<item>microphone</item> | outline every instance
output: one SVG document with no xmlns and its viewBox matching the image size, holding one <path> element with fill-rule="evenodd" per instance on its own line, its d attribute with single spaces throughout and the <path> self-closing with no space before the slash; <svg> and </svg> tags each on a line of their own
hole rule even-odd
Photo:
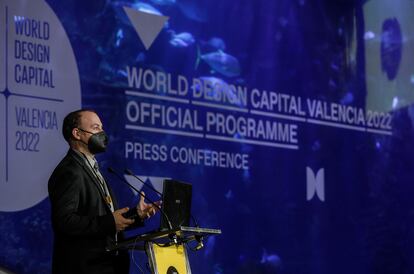
<svg viewBox="0 0 414 274">
<path fill-rule="evenodd" d="M 125 184 L 127 185 L 134 190 L 141 196 L 148 200 L 151 204 L 155 206 L 163 215 L 167 221 L 169 229 L 172 230 L 173 230 L 172 224 L 171 224 L 170 220 L 167 215 L 162 208 L 143 194 L 136 188 L 132 185 L 123 177 L 118 174 L 113 168 L 109 167 L 107 168 L 108 172 L 109 172 L 113 174 Z M 126 213 L 131 214 L 129 211 Z"/>
</svg>

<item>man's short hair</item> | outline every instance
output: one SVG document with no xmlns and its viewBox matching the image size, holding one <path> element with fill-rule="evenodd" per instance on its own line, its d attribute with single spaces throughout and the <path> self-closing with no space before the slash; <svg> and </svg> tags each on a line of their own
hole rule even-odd
<svg viewBox="0 0 414 274">
<path fill-rule="evenodd" d="M 67 114 L 63 121 L 62 129 L 62 133 L 65 140 L 66 140 L 69 144 L 71 139 L 72 141 L 72 130 L 79 127 L 81 117 L 83 112 L 90 112 L 97 113 L 93 110 L 89 109 L 81 109 L 74 111 Z"/>
</svg>

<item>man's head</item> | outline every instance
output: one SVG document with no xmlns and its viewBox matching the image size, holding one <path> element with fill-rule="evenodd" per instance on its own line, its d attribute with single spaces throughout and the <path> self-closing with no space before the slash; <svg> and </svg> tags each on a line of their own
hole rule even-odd
<svg viewBox="0 0 414 274">
<path fill-rule="evenodd" d="M 103 126 L 101 121 L 98 115 L 92 110 L 82 109 L 69 113 L 64 119 L 62 128 L 62 132 L 65 139 L 69 144 L 71 148 L 78 150 L 84 153 L 91 154 L 95 154 L 104 151 L 106 147 L 107 141 L 107 137 L 103 130 Z"/>
</svg>

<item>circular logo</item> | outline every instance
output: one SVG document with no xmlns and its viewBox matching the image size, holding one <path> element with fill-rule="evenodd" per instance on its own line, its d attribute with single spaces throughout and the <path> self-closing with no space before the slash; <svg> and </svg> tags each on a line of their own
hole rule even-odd
<svg viewBox="0 0 414 274">
<path fill-rule="evenodd" d="M 167 274 L 179 274 L 178 270 L 173 266 L 170 266 L 167 271 Z"/>
<path fill-rule="evenodd" d="M 78 69 L 73 51 L 68 38 L 58 18 L 44 0 L 27 1 L 23 0 L 5 0 L 0 3 L 0 20 L 7 23 L 0 26 L 1 35 L 6 38 L 0 41 L 0 62 L 7 65 L 0 68 L 0 211 L 16 211 L 26 209 L 35 205 L 47 197 L 47 181 L 53 169 L 64 155 L 67 150 L 67 145 L 61 135 L 61 124 L 64 117 L 67 113 L 81 107 L 81 93 Z"/>
</svg>

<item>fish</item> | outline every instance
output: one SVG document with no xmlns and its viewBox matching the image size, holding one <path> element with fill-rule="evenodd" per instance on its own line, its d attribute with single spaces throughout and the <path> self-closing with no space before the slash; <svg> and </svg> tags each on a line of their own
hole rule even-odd
<svg viewBox="0 0 414 274">
<path fill-rule="evenodd" d="M 240 75 L 241 71 L 240 65 L 239 61 L 235 57 L 220 50 L 212 52 L 205 54 L 201 54 L 200 49 L 198 48 L 196 65 L 196 69 L 198 66 L 201 59 L 208 64 L 213 70 L 225 76 L 230 77 L 236 77 Z"/>
<path fill-rule="evenodd" d="M 146 56 L 144 52 L 139 52 L 141 53 L 138 53 L 135 59 L 136 62 L 140 63 L 145 62 L 146 58 Z"/>
<path fill-rule="evenodd" d="M 202 1 L 186 0 L 181 0 L 177 2 L 177 5 L 180 11 L 188 18 L 194 21 L 199 22 L 206 22 L 207 20 L 207 10 L 206 4 L 203 4 Z M 208 3 L 208 1 L 205 2 Z"/>
<path fill-rule="evenodd" d="M 350 92 L 348 92 L 341 98 L 340 103 L 345 105 L 346 104 L 350 104 L 354 101 L 354 97 L 352 93 Z"/>
<path fill-rule="evenodd" d="M 375 38 L 376 36 L 374 32 L 370 31 L 366 31 L 364 34 L 364 39 L 366 40 L 370 40 Z"/>
<path fill-rule="evenodd" d="M 218 37 L 213 37 L 206 41 L 202 41 L 201 44 L 205 47 L 213 51 L 218 50 L 225 51 L 226 47 L 224 40 Z"/>
<path fill-rule="evenodd" d="M 115 47 L 119 47 L 122 39 L 124 38 L 123 30 L 121 29 L 119 29 L 116 34 L 116 38 Z"/>
<path fill-rule="evenodd" d="M 277 267 L 281 266 L 281 264 L 282 262 L 280 257 L 276 254 L 268 254 L 266 250 L 267 249 L 263 249 L 262 257 L 260 263 L 263 264 L 268 264 Z"/>
<path fill-rule="evenodd" d="M 184 48 L 189 46 L 195 43 L 195 39 L 193 35 L 190 33 L 186 32 L 182 32 L 177 34 L 173 31 L 170 31 L 171 37 L 171 38 L 169 42 L 172 46 L 180 48 Z"/>
<path fill-rule="evenodd" d="M 224 96 L 229 99 L 233 100 L 231 104 L 231 105 L 241 107 L 243 107 L 243 102 L 239 101 L 236 93 L 227 82 L 220 78 L 212 76 L 202 76 L 198 78 L 201 80 L 203 85 L 207 85 L 211 87 L 211 88 L 208 92 L 208 96 L 214 98 Z M 197 85 L 199 84 L 194 84 L 191 89 L 198 93 L 204 87 Z"/>
<path fill-rule="evenodd" d="M 212 236 L 207 238 L 207 243 L 205 245 L 205 250 L 204 255 L 206 256 L 213 252 L 214 248 L 215 248 L 216 240 L 214 236 Z"/>
<path fill-rule="evenodd" d="M 232 191 L 230 188 L 230 191 L 229 189 L 225 195 L 225 198 L 229 200 L 233 198 L 234 196 Z"/>
<path fill-rule="evenodd" d="M 397 96 L 393 98 L 392 105 L 392 109 L 397 109 L 397 108 L 399 104 L 399 99 Z"/>
<path fill-rule="evenodd" d="M 157 5 L 165 6 L 174 5 L 176 2 L 176 0 L 151 0 L 151 2 Z"/>
<path fill-rule="evenodd" d="M 156 15 L 164 16 L 163 15 L 159 10 L 152 6 L 152 5 L 140 2 L 132 5 L 131 8 L 133 8 L 139 11 L 140 11 Z"/>
<path fill-rule="evenodd" d="M 151 5 L 140 1 L 134 2 L 118 1 L 112 4 L 112 5 L 117 8 L 119 8 L 122 10 L 123 7 L 127 7 L 135 9 L 139 11 L 146 12 L 152 14 L 159 15 L 163 15 L 160 11 Z"/>
</svg>

